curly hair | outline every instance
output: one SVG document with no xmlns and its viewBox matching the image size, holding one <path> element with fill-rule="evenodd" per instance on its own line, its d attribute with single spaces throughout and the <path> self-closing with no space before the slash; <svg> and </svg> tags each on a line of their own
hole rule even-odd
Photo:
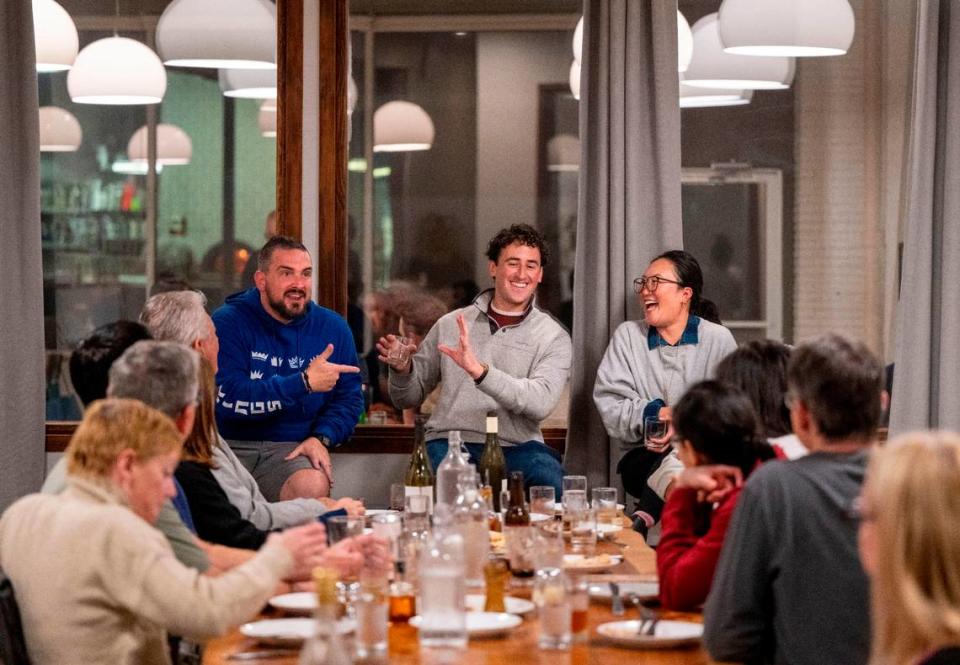
<svg viewBox="0 0 960 665">
<path fill-rule="evenodd" d="M 497 263 L 502 250 L 512 244 L 517 243 L 538 249 L 540 253 L 540 263 L 542 267 L 547 265 L 549 261 L 549 251 L 543 235 L 537 229 L 525 224 L 514 224 L 509 227 L 502 229 L 489 241 L 486 255 L 489 260 Z"/>
</svg>

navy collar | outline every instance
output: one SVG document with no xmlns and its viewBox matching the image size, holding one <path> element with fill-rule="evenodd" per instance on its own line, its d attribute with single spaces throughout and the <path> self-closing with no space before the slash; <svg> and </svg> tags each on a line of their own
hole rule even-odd
<svg viewBox="0 0 960 665">
<path fill-rule="evenodd" d="M 687 344 L 697 344 L 699 340 L 698 331 L 700 320 L 699 316 L 690 315 L 687 323 L 681 336 L 676 345 L 671 345 L 663 338 L 655 327 L 649 327 L 647 335 L 648 349 L 652 350 L 658 347 L 671 346 L 681 346 Z"/>
</svg>

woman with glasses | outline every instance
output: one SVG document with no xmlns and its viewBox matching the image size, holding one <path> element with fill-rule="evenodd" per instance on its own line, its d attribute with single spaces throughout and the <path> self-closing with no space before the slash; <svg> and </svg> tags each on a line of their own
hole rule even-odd
<svg viewBox="0 0 960 665">
<path fill-rule="evenodd" d="M 870 579 L 872 638 L 870 665 L 955 665 L 960 663 L 960 537 L 956 528 L 960 517 L 960 436 L 947 432 L 916 432 L 903 435 L 873 452 L 858 508 L 860 520 L 859 541 L 861 561 Z"/>
<path fill-rule="evenodd" d="M 663 510 L 662 533 L 657 551 L 657 565 L 661 604 L 668 609 L 691 610 L 703 604 L 710 589 L 726 531 L 732 517 L 744 480 L 760 464 L 775 457 L 784 458 L 783 452 L 757 435 L 757 420 L 750 400 L 743 392 L 726 384 L 713 380 L 697 383 L 686 392 L 674 408 L 675 447 L 684 468 L 675 478 L 672 491 Z"/>
<path fill-rule="evenodd" d="M 630 448 L 617 467 L 628 493 L 639 499 L 635 528 L 644 533 L 656 523 L 673 479 L 683 467 L 675 455 L 669 455 L 669 430 L 647 438 L 649 450 L 644 448 L 645 421 L 652 426 L 671 420 L 671 405 L 676 403 L 689 385 L 711 377 L 720 361 L 737 347 L 732 334 L 720 324 L 716 305 L 702 297 L 703 279 L 701 268 L 693 256 L 681 250 L 672 250 L 658 256 L 634 282 L 634 290 L 643 309 L 644 319 L 624 322 L 615 330 L 598 370 L 593 397 L 608 434 Z M 652 542 L 657 534 L 649 534 Z"/>
</svg>

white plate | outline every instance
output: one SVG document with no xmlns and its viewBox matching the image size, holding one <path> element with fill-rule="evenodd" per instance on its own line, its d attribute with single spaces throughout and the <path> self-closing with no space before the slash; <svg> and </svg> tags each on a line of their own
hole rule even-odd
<svg viewBox="0 0 960 665">
<path fill-rule="evenodd" d="M 290 618 L 286 619 L 279 619 L 263 620 L 240 625 L 240 632 L 246 637 L 253 639 L 261 644 L 271 646 L 297 646 L 313 635 L 315 630 L 315 621 L 311 618 Z M 350 619 L 340 619 L 337 624 L 338 633 L 345 634 L 352 632 L 355 627 L 355 622 Z"/>
<path fill-rule="evenodd" d="M 541 513 L 530 513 L 529 515 L 532 523 L 544 521 L 551 519 L 553 519 L 553 516 Z"/>
<path fill-rule="evenodd" d="M 623 527 L 622 525 L 614 524 L 602 523 L 597 525 L 597 530 L 599 535 L 607 535 L 615 533 L 622 531 Z"/>
<path fill-rule="evenodd" d="M 487 612 L 475 612 L 471 611 L 466 613 L 466 624 L 468 636 L 473 637 L 490 637 L 505 634 L 522 623 L 522 619 L 514 614 Z M 410 619 L 410 624 L 418 629 L 423 619 L 418 614 Z"/>
<path fill-rule="evenodd" d="M 535 609 L 534 603 L 526 599 L 509 596 L 505 596 L 505 606 L 507 614 L 520 615 L 527 614 Z M 465 596 L 465 602 L 468 612 L 482 612 L 485 605 L 485 595 L 479 594 L 470 594 Z"/>
<path fill-rule="evenodd" d="M 608 570 L 618 565 L 622 562 L 622 556 L 618 555 L 599 555 L 591 557 L 586 557 L 581 554 L 566 554 L 563 558 L 563 564 L 566 569 L 584 573 L 594 573 Z"/>
<path fill-rule="evenodd" d="M 620 596 L 626 601 L 631 596 L 637 596 L 641 598 L 654 598 L 659 596 L 659 586 L 657 582 L 653 581 L 649 582 L 641 582 L 619 583 Z M 589 594 L 591 598 L 602 600 L 609 602 L 612 596 L 611 590 L 609 584 L 603 583 L 591 584 L 589 588 Z"/>
<path fill-rule="evenodd" d="M 667 620 L 663 620 L 657 623 L 655 630 L 656 635 L 649 636 L 636 634 L 640 621 L 636 620 L 601 623 L 597 628 L 597 632 L 603 637 L 616 644 L 624 646 L 648 649 L 659 649 L 688 646 L 697 644 L 701 641 L 703 632 L 703 625 L 691 622 Z"/>
<path fill-rule="evenodd" d="M 298 614 L 311 614 L 317 605 L 316 594 L 312 592 L 296 592 L 276 596 L 268 600 L 268 604 L 276 608 L 289 613 Z"/>
</svg>

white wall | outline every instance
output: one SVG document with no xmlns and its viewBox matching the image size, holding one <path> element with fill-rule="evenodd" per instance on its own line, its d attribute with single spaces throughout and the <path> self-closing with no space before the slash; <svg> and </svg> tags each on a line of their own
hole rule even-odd
<svg viewBox="0 0 960 665">
<path fill-rule="evenodd" d="M 515 223 L 536 224 L 537 187 L 537 156 L 539 85 L 546 83 L 566 83 L 572 56 L 568 33 L 505 32 L 491 33 L 482 32 L 477 35 L 477 167 L 476 254 L 479 258 L 485 253 L 487 242 L 500 228 Z M 486 261 L 478 260 L 475 279 L 482 289 L 491 285 Z"/>
</svg>

